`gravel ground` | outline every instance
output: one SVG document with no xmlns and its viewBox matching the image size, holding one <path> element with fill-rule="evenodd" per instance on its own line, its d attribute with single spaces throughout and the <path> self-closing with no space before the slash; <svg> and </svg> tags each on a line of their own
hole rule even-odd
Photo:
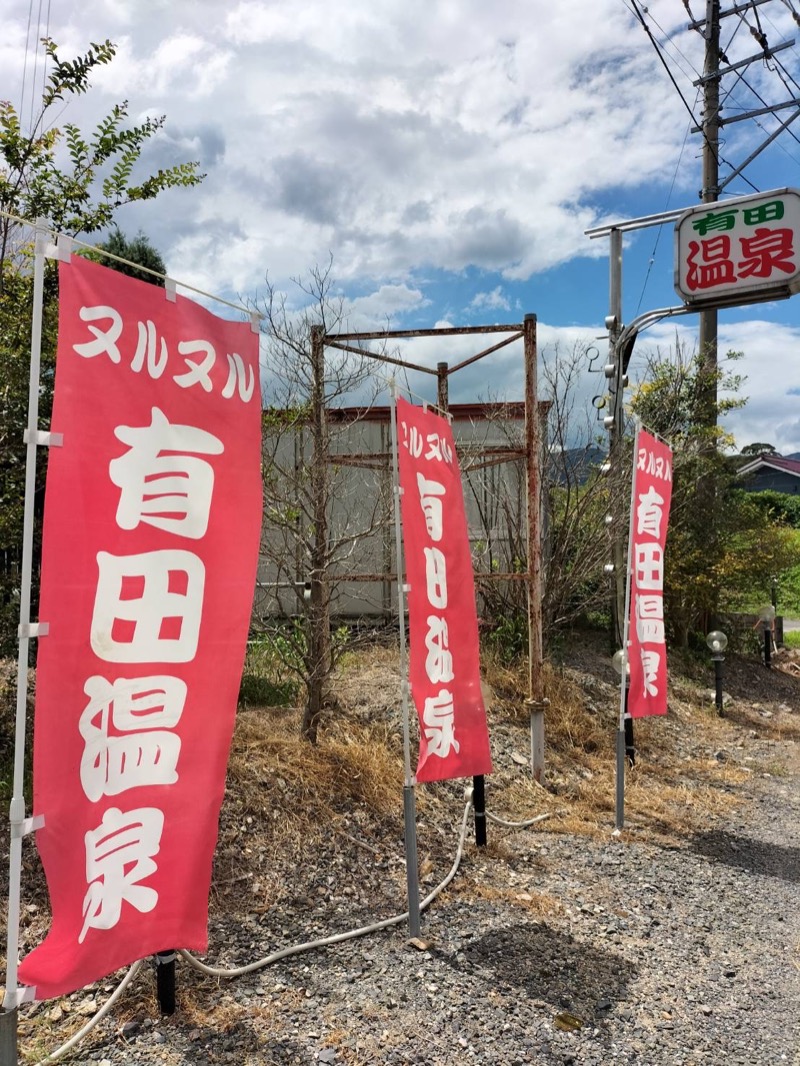
<svg viewBox="0 0 800 1066">
<path fill-rule="evenodd" d="M 798 977 L 800 850 L 797 775 L 753 779 L 748 788 L 754 801 L 730 824 L 709 829 L 683 846 L 671 847 L 612 837 L 580 838 L 532 831 L 504 833 L 502 846 L 485 855 L 470 847 L 454 885 L 422 918 L 426 951 L 408 945 L 405 926 L 283 961 L 254 974 L 221 984 L 196 974 L 180 959 L 177 982 L 192 1006 L 160 1021 L 151 1007 L 123 1023 L 113 1013 L 70 1059 L 79 1063 L 253 1064 L 330 1063 L 504 1064 L 745 1064 L 800 1063 L 800 981 Z M 224 957 L 247 961 L 275 947 L 369 921 L 385 906 L 386 880 L 399 890 L 403 878 L 392 864 L 377 859 L 362 885 L 346 883 L 346 856 L 332 848 L 319 879 L 319 902 L 305 899 L 306 912 L 290 907 L 277 937 L 274 915 L 218 925 L 212 936 Z M 91 1012 L 92 997 L 78 996 L 64 1005 L 80 1013 Z M 213 1027 L 204 1023 L 202 1003 L 213 1006 Z M 152 990 L 152 970 L 137 983 Z"/>
<path fill-rule="evenodd" d="M 160 1019 L 154 1000 L 154 967 L 149 963 L 108 1016 L 65 1060 L 73 1063 L 270 1066 L 313 1063 L 446 1065 L 471 1062 L 495 1066 L 634 1063 L 650 1066 L 800 1064 L 800 743 L 731 726 L 723 746 L 710 757 L 755 768 L 743 783 L 728 786 L 743 800 L 732 814 L 690 837 L 653 835 L 632 827 L 616 837 L 608 824 L 589 837 L 554 832 L 546 822 L 521 831 L 489 826 L 489 849 L 478 849 L 470 841 L 453 882 L 422 917 L 422 944 L 411 946 L 405 924 L 356 940 L 296 956 L 230 981 L 203 976 L 178 959 L 178 1011 Z M 229 917 L 216 905 L 208 962 L 220 966 L 241 965 L 281 948 L 373 922 L 404 909 L 405 876 L 397 825 L 369 835 L 357 813 L 296 870 L 281 872 L 293 884 L 278 909 L 248 906 L 261 890 L 250 873 L 228 889 Z M 68 1016 L 90 1016 L 114 985 L 23 1010 L 23 1060 L 56 1047 Z M 423 896 L 446 874 L 455 853 L 463 805 L 451 785 L 448 821 L 438 810 L 419 815 Z M 492 745 L 518 750 L 519 736 L 497 730 Z M 784 702 L 780 711 L 764 711 L 775 726 L 774 714 L 796 722 L 793 707 Z M 33 1044 L 31 1023 L 48 1043 Z"/>
</svg>

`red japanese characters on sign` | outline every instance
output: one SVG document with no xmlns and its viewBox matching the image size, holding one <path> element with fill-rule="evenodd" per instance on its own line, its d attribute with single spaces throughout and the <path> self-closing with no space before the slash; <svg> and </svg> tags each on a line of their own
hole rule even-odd
<svg viewBox="0 0 800 1066">
<path fill-rule="evenodd" d="M 675 288 L 687 303 L 731 302 L 791 294 L 800 288 L 800 192 L 789 188 L 705 205 L 684 213 L 676 224 L 676 251 Z"/>
<path fill-rule="evenodd" d="M 34 813 L 45 818 L 37 838 L 52 901 L 52 926 L 46 940 L 21 963 L 20 977 L 40 999 L 67 993 L 145 955 L 173 947 L 205 949 L 211 867 L 255 582 L 261 518 L 259 342 L 249 323 L 223 321 L 182 296 L 170 302 L 163 290 L 74 256 L 60 267 L 59 339 L 52 430 L 63 435 L 63 446 L 50 450 L 44 521 L 40 619 L 50 626 L 39 645 L 35 715 Z"/>
<path fill-rule="evenodd" d="M 672 489 L 672 452 L 666 444 L 640 428 L 636 440 L 632 499 L 630 581 L 630 609 L 628 623 L 628 655 L 630 684 L 628 698 L 628 711 L 634 718 L 667 713 L 667 662 L 663 602 L 664 556 Z"/>
<path fill-rule="evenodd" d="M 478 633 L 473 574 L 460 473 L 450 424 L 447 419 L 398 399 L 397 408 L 401 510 L 407 576 L 410 641 L 409 673 L 412 696 L 420 721 L 420 748 L 416 779 L 423 782 L 491 773 L 491 762 L 487 724 L 480 682 Z"/>
</svg>

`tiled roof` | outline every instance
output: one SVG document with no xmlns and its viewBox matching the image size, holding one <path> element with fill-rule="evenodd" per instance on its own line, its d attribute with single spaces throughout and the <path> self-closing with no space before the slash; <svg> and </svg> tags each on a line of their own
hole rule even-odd
<svg viewBox="0 0 800 1066">
<path fill-rule="evenodd" d="M 800 477 L 800 460 L 784 458 L 780 456 L 768 454 L 762 454 L 738 469 L 739 476 L 754 473 L 758 470 L 766 467 Z"/>
</svg>

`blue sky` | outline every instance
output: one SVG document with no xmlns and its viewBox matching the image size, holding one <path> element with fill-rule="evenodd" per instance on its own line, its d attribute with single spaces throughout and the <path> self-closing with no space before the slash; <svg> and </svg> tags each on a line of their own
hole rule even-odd
<svg viewBox="0 0 800 1066">
<path fill-rule="evenodd" d="M 172 192 L 156 203 L 124 208 L 118 219 L 125 233 L 146 232 L 162 253 L 173 277 L 226 297 L 252 298 L 263 292 L 265 275 L 296 304 L 300 296 L 290 280 L 333 257 L 332 276 L 349 309 L 350 329 L 518 322 L 526 311 L 538 314 L 542 356 L 602 337 L 608 298 L 607 242 L 584 237 L 586 227 L 697 203 L 700 182 L 700 138 L 686 131 L 701 109 L 693 83 L 702 69 L 703 40 L 690 29 L 683 0 L 650 0 L 644 17 L 685 100 L 684 104 L 636 16 L 632 0 L 496 0 L 491 4 L 471 0 L 297 0 L 293 5 L 270 0 L 49 0 L 49 24 L 35 25 L 45 5 L 6 0 L 0 54 L 0 94 L 28 115 L 44 69 L 32 43 L 47 31 L 66 56 L 106 37 L 118 44 L 118 57 L 59 119 L 88 127 L 120 99 L 128 99 L 132 118 L 166 113 L 167 124 L 143 160 L 150 168 L 196 158 L 209 176 L 198 190 Z M 728 423 L 739 444 L 769 440 L 785 453 L 800 451 L 800 297 L 721 314 L 721 347 L 743 350 L 748 405 Z M 672 226 L 629 236 L 624 253 L 624 317 L 679 302 L 672 288 Z M 725 82 L 725 115 L 789 99 L 798 91 L 800 65 L 795 44 L 779 53 L 780 63 L 755 64 L 738 83 Z M 518 399 L 522 357 L 508 352 L 453 381 L 451 398 L 469 402 L 492 392 Z M 800 185 L 800 143 L 787 131 L 744 174 L 758 190 Z M 722 156 L 737 165 L 778 123 L 767 116 L 725 127 Z M 800 34 L 788 0 L 770 0 L 758 8 L 759 25 L 773 47 Z M 757 51 L 754 13 L 724 19 L 722 41 L 730 63 Z M 692 346 L 696 319 L 690 317 L 648 330 L 636 346 L 633 375 L 648 346 L 669 347 L 677 334 Z M 414 358 L 434 364 L 458 351 L 428 342 L 416 346 Z M 726 189 L 726 197 L 753 191 L 739 178 Z M 597 379 L 586 374 L 586 396 L 598 390 Z"/>
</svg>

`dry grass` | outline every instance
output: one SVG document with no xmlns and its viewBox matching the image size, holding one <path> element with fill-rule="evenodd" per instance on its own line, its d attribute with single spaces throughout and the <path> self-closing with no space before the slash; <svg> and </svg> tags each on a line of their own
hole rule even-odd
<svg viewBox="0 0 800 1066">
<path fill-rule="evenodd" d="M 251 816 L 258 814 L 268 823 L 279 820 L 276 830 L 284 844 L 306 841 L 317 833 L 327 831 L 339 812 L 363 806 L 382 817 L 396 808 L 397 798 L 402 789 L 402 768 L 387 741 L 387 729 L 342 718 L 329 723 L 318 744 L 313 746 L 299 737 L 300 717 L 296 711 L 250 710 L 239 712 L 229 764 L 226 802 Z"/>
<path fill-rule="evenodd" d="M 626 772 L 625 824 L 644 837 L 674 845 L 706 825 L 710 819 L 724 815 L 741 802 L 739 786 L 751 775 L 734 761 L 715 759 L 711 753 L 745 734 L 774 741 L 799 739 L 800 723 L 743 702 L 732 706 L 726 718 L 720 718 L 702 683 L 685 676 L 672 679 L 668 717 L 635 722 L 637 765 Z M 598 655 L 599 668 L 589 673 L 545 665 L 545 691 L 550 703 L 545 717 L 547 789 L 537 785 L 529 778 L 518 777 L 500 791 L 492 790 L 493 801 L 516 820 L 549 811 L 552 817 L 537 827 L 538 832 L 606 835 L 614 822 L 616 796 L 615 749 L 619 696 L 606 662 Z M 488 677 L 493 692 L 495 718 L 526 726 L 526 676 L 492 662 Z"/>
<path fill-rule="evenodd" d="M 749 777 L 747 772 L 734 764 L 710 759 L 684 760 L 674 763 L 665 758 L 662 763 L 649 762 L 640 756 L 635 767 L 626 769 L 625 798 L 625 818 L 628 825 L 644 831 L 648 837 L 675 840 L 702 827 L 709 818 L 725 814 L 742 801 L 733 789 Z M 606 752 L 590 756 L 579 750 L 571 772 L 565 772 L 567 757 L 563 751 L 549 761 L 558 762 L 561 772 L 550 771 L 549 789 L 545 790 L 529 780 L 517 780 L 497 795 L 497 802 L 519 818 L 544 811 L 551 813 L 551 818 L 537 826 L 538 832 L 580 835 L 607 835 L 614 822 L 616 789 L 614 756 L 606 739 Z"/>
<path fill-rule="evenodd" d="M 455 894 L 473 899 L 479 899 L 494 903 L 501 902 L 523 910 L 527 916 L 539 919 L 555 916 L 564 912 L 564 905 L 550 894 L 538 892 L 528 888 L 502 887 L 483 882 L 478 882 L 468 885 L 460 885 Z"/>
<path fill-rule="evenodd" d="M 361 809 L 368 818 L 396 820 L 402 785 L 401 751 L 397 726 L 399 675 L 396 650 L 380 646 L 351 659 L 337 686 L 344 713 L 326 724 L 316 748 L 298 739 L 299 723 L 297 712 L 255 711 L 240 712 L 230 767 L 228 804 L 268 821 L 275 810 L 281 811 L 271 837 L 285 852 L 299 854 L 317 834 L 334 832 L 343 810 Z M 637 766 L 626 773 L 625 822 L 648 836 L 675 843 L 738 804 L 737 789 L 749 774 L 734 762 L 715 759 L 710 753 L 747 729 L 765 740 L 800 739 L 800 725 L 784 715 L 764 717 L 763 711 L 744 702 L 729 709 L 728 717 L 720 720 L 702 684 L 685 675 L 672 678 L 669 717 L 636 722 Z M 552 816 L 536 829 L 545 833 L 605 834 L 613 824 L 615 805 L 615 740 L 619 693 L 601 654 L 597 671 L 557 669 L 545 663 L 545 692 L 550 702 L 546 717 L 546 788 L 522 773 L 491 778 L 491 806 L 509 820 L 523 820 L 545 812 Z M 519 751 L 527 750 L 527 672 L 490 660 L 485 671 L 492 727 L 520 729 Z M 453 790 L 418 789 L 421 807 L 452 801 Z"/>
<path fill-rule="evenodd" d="M 546 715 L 547 739 L 548 748 L 556 752 L 595 751 L 602 747 L 607 738 L 606 728 L 608 723 L 600 721 L 594 705 L 574 678 L 548 663 L 544 663 L 544 691 L 549 703 Z M 527 724 L 528 712 L 525 702 L 528 694 L 526 671 L 520 667 L 512 668 L 489 658 L 484 665 L 484 678 L 490 694 L 490 699 L 495 719 L 523 726 Z M 610 688 L 601 684 L 599 693 L 606 698 Z"/>
<path fill-rule="evenodd" d="M 550 702 L 546 717 L 547 727 L 547 743 L 550 748 L 561 753 L 568 753 L 574 757 L 578 753 L 594 753 L 602 750 L 608 746 L 608 727 L 611 716 L 601 716 L 596 703 L 592 701 L 573 678 L 545 663 L 544 676 L 545 693 Z M 607 695 L 604 689 L 595 694 L 600 697 L 597 703 Z"/>
<path fill-rule="evenodd" d="M 300 738 L 300 712 L 270 708 L 239 711 L 228 767 L 226 794 L 221 817 L 212 888 L 213 897 L 229 909 L 234 899 L 245 900 L 248 913 L 264 913 L 290 897 L 295 888 L 285 874 L 288 867 L 302 864 L 321 841 L 348 835 L 343 822 L 375 827 L 378 832 L 388 818 L 396 817 L 403 784 L 402 765 L 383 726 L 354 720 L 345 715 L 329 723 L 316 746 Z M 352 842 L 371 846 L 360 837 Z"/>
</svg>

